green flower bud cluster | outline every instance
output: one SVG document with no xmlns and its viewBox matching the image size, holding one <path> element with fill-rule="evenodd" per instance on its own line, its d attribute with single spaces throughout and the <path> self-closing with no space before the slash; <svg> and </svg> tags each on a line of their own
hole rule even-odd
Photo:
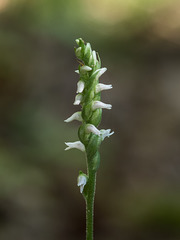
<svg viewBox="0 0 180 240">
<path fill-rule="evenodd" d="M 76 148 L 86 153 L 87 157 L 88 170 L 96 172 L 99 166 L 100 161 L 99 148 L 101 143 L 105 137 L 109 137 L 114 133 L 109 129 L 105 130 L 103 129 L 98 131 L 98 127 L 101 121 L 102 115 L 102 109 L 110 109 L 113 107 L 109 104 L 106 104 L 100 101 L 101 97 L 101 91 L 111 89 L 113 85 L 107 85 L 99 83 L 99 79 L 102 74 L 108 69 L 104 68 L 101 68 L 101 63 L 99 55 L 95 51 L 91 49 L 90 43 L 86 43 L 80 38 L 76 40 L 78 46 L 75 50 L 75 54 L 80 64 L 78 68 L 75 72 L 79 74 L 80 78 L 77 84 L 77 94 L 75 98 L 74 105 L 78 105 L 80 104 L 82 108 L 81 111 L 74 113 L 72 116 L 65 120 L 65 122 L 70 122 L 76 120 L 82 122 L 81 126 L 79 127 L 78 134 L 80 141 L 74 142 L 69 142 L 65 143 L 67 146 L 66 150 L 73 148 Z"/>
</svg>

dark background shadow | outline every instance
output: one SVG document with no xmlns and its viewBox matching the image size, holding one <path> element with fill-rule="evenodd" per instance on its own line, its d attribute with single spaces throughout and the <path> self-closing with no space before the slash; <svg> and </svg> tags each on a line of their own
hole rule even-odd
<svg viewBox="0 0 180 240">
<path fill-rule="evenodd" d="M 85 203 L 76 185 L 76 181 L 79 170 L 85 171 L 85 160 L 83 154 L 76 150 L 65 152 L 65 141 L 78 141 L 77 134 L 79 123 L 65 124 L 64 120 L 80 108 L 73 105 L 78 77 L 74 72 L 78 65 L 73 52 L 74 40 L 79 37 L 91 43 L 93 49 L 99 52 L 103 66 L 109 69 L 101 78 L 101 82 L 113 85 L 113 90 L 102 93 L 102 100 L 113 105 L 112 111 L 104 111 L 100 128 L 110 128 L 116 132 L 111 138 L 104 141 L 101 147 L 101 164 L 98 175 L 95 209 L 95 240 L 121 240 L 178 240 L 180 236 L 180 82 L 180 6 L 179 1 L 112 1 L 34 0 L 0 0 L 0 7 L 0 240 L 30 240 L 85 239 Z"/>
</svg>

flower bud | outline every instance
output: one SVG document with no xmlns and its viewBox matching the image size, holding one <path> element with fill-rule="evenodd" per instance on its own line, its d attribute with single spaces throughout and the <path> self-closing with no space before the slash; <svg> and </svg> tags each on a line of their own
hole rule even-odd
<svg viewBox="0 0 180 240">
<path fill-rule="evenodd" d="M 80 67 L 80 71 L 81 73 L 85 73 L 92 70 L 92 68 L 88 66 L 84 65 Z"/>
<path fill-rule="evenodd" d="M 93 61 L 94 67 L 96 65 L 97 61 L 96 53 L 93 49 L 92 55 L 93 59 Z"/>
<path fill-rule="evenodd" d="M 92 52 L 90 43 L 87 43 L 87 46 L 86 44 L 84 54 L 88 59 L 90 57 L 91 53 Z"/>
<path fill-rule="evenodd" d="M 83 48 L 79 47 L 75 50 L 75 53 L 77 57 L 77 58 L 81 58 L 82 56 L 82 49 Z"/>
<path fill-rule="evenodd" d="M 77 181 L 77 186 L 80 187 L 80 193 L 83 193 L 84 186 L 86 185 L 88 177 L 87 176 L 87 175 L 81 172 L 80 171 Z"/>
</svg>

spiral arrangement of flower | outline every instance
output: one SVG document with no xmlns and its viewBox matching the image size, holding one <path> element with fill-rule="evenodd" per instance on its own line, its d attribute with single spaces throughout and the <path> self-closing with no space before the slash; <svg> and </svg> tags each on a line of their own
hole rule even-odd
<svg viewBox="0 0 180 240">
<path fill-rule="evenodd" d="M 87 174 L 80 171 L 78 178 L 78 186 L 80 187 L 80 191 L 83 195 L 85 199 L 86 203 L 86 240 L 93 240 L 93 221 L 95 188 L 96 180 L 96 173 L 98 169 L 100 163 L 100 159 L 99 148 L 103 140 L 107 137 L 111 136 L 115 132 L 111 132 L 111 129 L 103 129 L 99 130 L 98 127 L 101 121 L 102 115 L 102 109 L 111 109 L 112 105 L 101 102 L 101 92 L 104 90 L 108 90 L 112 88 L 112 85 L 107 85 L 99 83 L 99 79 L 104 72 L 108 69 L 106 68 L 101 68 L 101 61 L 99 56 L 97 52 L 91 49 L 90 43 L 86 43 L 80 38 L 76 40 L 78 47 L 79 48 L 75 48 L 75 54 L 78 59 L 80 64 L 78 68 L 75 72 L 79 74 L 79 80 L 77 84 L 77 94 L 75 98 L 74 105 L 81 105 L 81 111 L 76 112 L 69 117 L 65 122 L 70 122 L 76 120 L 81 122 L 78 132 L 79 141 L 73 142 L 64 142 L 67 146 L 66 150 L 74 148 L 78 149 L 85 152 L 87 161 Z"/>
</svg>

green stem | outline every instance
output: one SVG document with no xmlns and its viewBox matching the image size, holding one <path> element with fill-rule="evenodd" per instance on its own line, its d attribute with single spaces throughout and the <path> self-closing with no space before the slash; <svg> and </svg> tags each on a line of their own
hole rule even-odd
<svg viewBox="0 0 180 240">
<path fill-rule="evenodd" d="M 93 240 L 93 231 L 94 213 L 94 201 L 95 195 L 96 177 L 96 172 L 92 170 L 89 170 L 88 187 L 86 202 L 86 240 Z"/>
</svg>

